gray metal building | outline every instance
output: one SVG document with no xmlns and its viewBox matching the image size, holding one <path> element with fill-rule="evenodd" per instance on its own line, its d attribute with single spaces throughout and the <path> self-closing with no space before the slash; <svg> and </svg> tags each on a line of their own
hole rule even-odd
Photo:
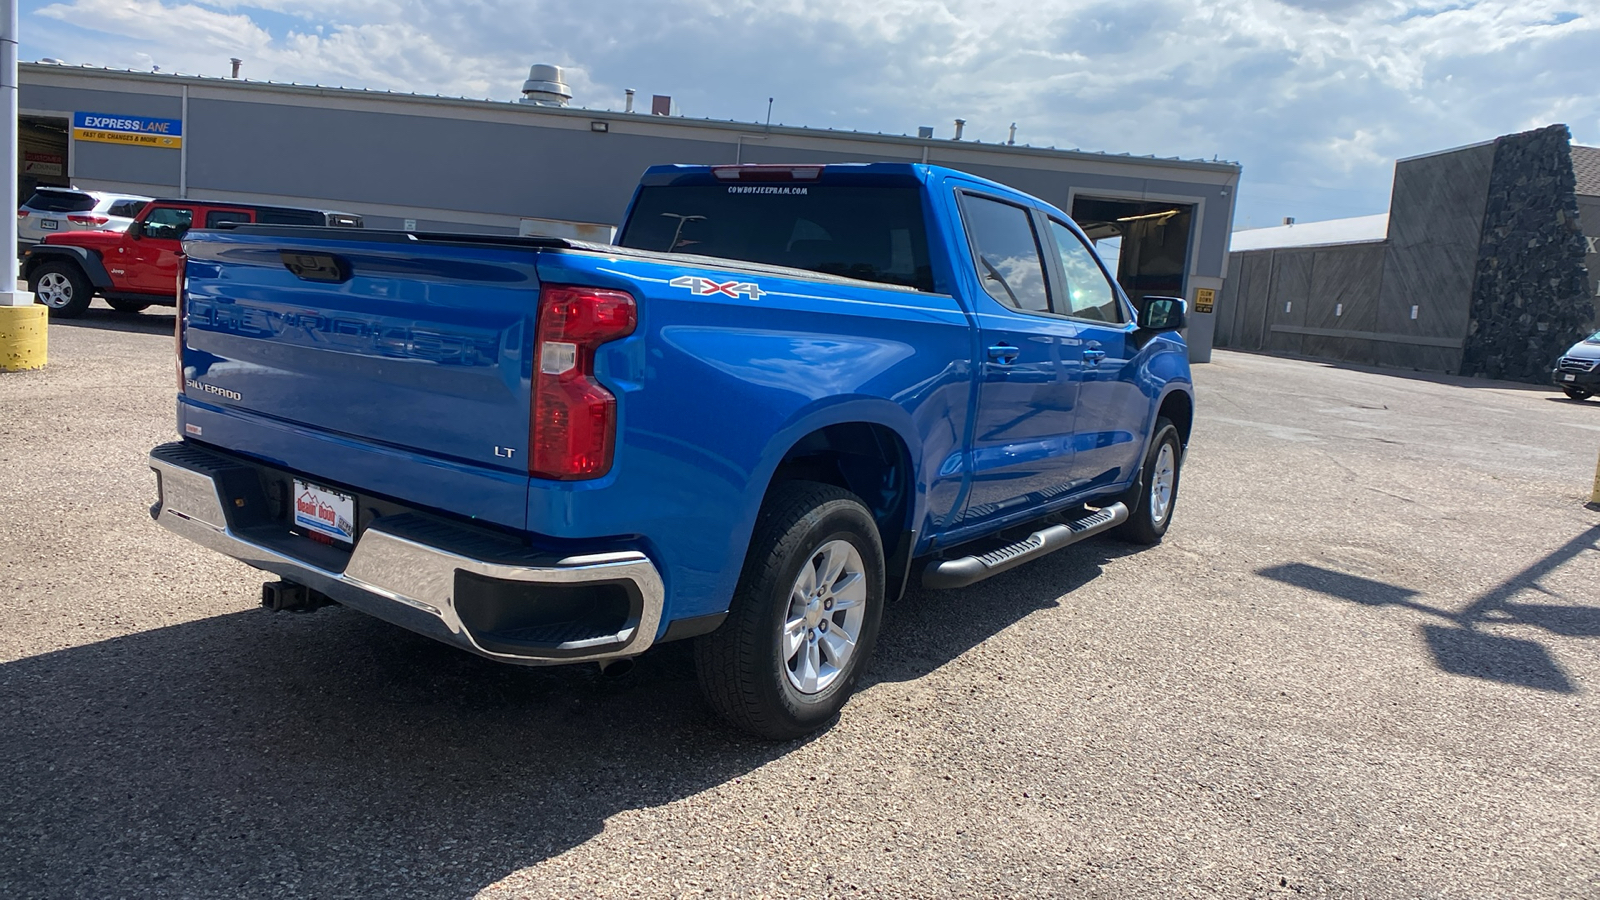
<svg viewBox="0 0 1600 900">
<path fill-rule="evenodd" d="M 1216 346 L 1438 372 L 1544 383 L 1557 355 L 1600 324 L 1600 149 L 1571 145 L 1567 127 L 1555 125 L 1478 144 L 1397 161 L 1388 224 L 1366 238 L 1308 245 L 1296 239 L 1296 227 L 1308 234 L 1361 231 L 1374 224 L 1366 219 L 1297 226 L 1270 229 L 1272 235 L 1241 231 L 1234 243 L 1253 248 L 1231 253 L 1228 279 L 1218 306 Z"/>
<path fill-rule="evenodd" d="M 1118 278 L 1130 294 L 1175 294 L 1194 300 L 1198 292 L 1221 290 L 1240 168 L 1236 164 L 1083 152 L 941 139 L 751 124 L 660 115 L 43 64 L 20 65 L 23 188 L 46 182 L 146 194 L 334 208 L 365 215 L 369 226 L 420 230 L 600 235 L 621 217 L 640 173 L 652 163 L 797 163 L 863 161 L 921 162 L 949 166 L 1026 190 L 1068 211 L 1094 238 L 1118 245 Z M 169 119 L 181 123 L 181 141 L 146 146 L 83 139 L 73 120 L 79 113 Z M 1213 315 L 1197 310 L 1189 334 L 1194 360 L 1209 359 Z"/>
</svg>

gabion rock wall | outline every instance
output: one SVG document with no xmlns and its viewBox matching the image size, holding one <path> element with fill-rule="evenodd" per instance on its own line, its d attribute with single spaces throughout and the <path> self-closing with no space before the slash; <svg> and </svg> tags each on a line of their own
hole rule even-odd
<svg viewBox="0 0 1600 900">
<path fill-rule="evenodd" d="M 1594 312 L 1585 265 L 1586 242 L 1579 228 L 1568 128 L 1564 124 L 1497 138 L 1473 290 L 1471 317 L 1462 360 L 1461 374 L 1539 383 L 1547 382 L 1551 365 L 1561 352 L 1581 337 Z"/>
</svg>

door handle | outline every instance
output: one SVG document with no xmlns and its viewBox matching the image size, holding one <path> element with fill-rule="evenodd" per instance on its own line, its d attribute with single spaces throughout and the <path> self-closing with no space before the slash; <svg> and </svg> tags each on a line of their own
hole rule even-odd
<svg viewBox="0 0 1600 900">
<path fill-rule="evenodd" d="M 1106 352 L 1101 349 L 1101 345 L 1099 341 L 1090 340 L 1086 342 L 1082 357 L 1085 363 L 1089 365 L 1098 365 L 1106 356 Z"/>
<path fill-rule="evenodd" d="M 1020 354 L 1020 350 L 1016 347 L 1003 342 L 989 347 L 987 352 L 990 359 L 1004 365 L 1008 365 L 1015 361 Z"/>
</svg>

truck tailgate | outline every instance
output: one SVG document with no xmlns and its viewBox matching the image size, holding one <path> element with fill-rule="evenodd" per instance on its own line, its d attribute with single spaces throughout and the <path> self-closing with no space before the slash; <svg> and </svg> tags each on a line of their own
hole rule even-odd
<svg viewBox="0 0 1600 900">
<path fill-rule="evenodd" d="M 397 471 L 451 471 L 462 477 L 476 474 L 500 496 L 493 519 L 520 528 L 525 517 L 531 384 L 529 364 L 538 299 L 537 252 L 528 248 L 222 233 L 200 233 L 185 244 L 188 261 L 184 296 L 182 358 L 186 420 L 209 420 L 216 431 L 227 431 L 227 449 L 250 453 L 371 491 L 392 480 Z M 471 516 L 484 512 L 481 488 L 470 501 L 451 490 L 430 498 L 432 505 Z M 316 460 L 327 458 L 337 471 L 319 471 Z M 205 441 L 213 436 L 186 427 L 190 435 Z M 373 472 L 359 473 L 364 458 Z"/>
</svg>

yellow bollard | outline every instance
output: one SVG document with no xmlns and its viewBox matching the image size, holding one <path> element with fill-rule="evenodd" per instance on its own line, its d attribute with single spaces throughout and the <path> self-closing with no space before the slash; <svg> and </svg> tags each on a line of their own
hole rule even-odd
<svg viewBox="0 0 1600 900">
<path fill-rule="evenodd" d="M 1586 508 L 1593 510 L 1600 511 L 1600 460 L 1597 460 L 1596 472 L 1590 502 L 1586 504 Z"/>
<path fill-rule="evenodd" d="M 42 305 L 31 304 L 24 306 L 0 306 L 0 371 L 18 371 L 42 368 L 47 362 L 48 309 Z"/>
</svg>

